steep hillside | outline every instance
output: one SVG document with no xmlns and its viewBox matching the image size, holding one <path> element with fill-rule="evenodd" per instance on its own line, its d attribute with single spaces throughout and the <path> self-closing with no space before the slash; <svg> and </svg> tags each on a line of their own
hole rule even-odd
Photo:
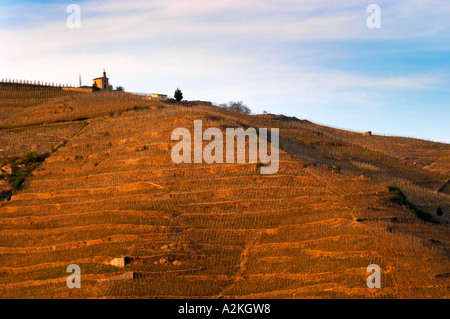
<svg viewBox="0 0 450 319">
<path fill-rule="evenodd" d="M 245 115 L 206 105 L 190 106 L 147 101 L 127 93 L 61 93 L 35 103 L 20 103 L 21 94 L 14 88 L 2 88 L 9 103 L 0 102 L 0 164 L 5 170 L 19 163 L 19 172 L 26 172 L 23 183 L 15 190 L 6 171 L 1 186 L 5 195 L 0 207 L 0 297 L 5 298 L 395 298 L 450 298 L 450 243 L 449 228 L 450 194 L 436 191 L 449 177 L 450 145 L 402 138 L 371 136 L 337 130 L 282 116 L 270 115 Z M 280 129 L 280 165 L 277 175 L 260 175 L 258 164 L 174 164 L 171 158 L 172 141 L 171 134 L 175 128 L 184 127 L 193 132 L 193 121 L 203 120 L 203 128 L 216 127 L 222 130 L 233 126 Z M 382 268 L 382 289 L 368 289 L 366 267 L 376 263 Z M 78 264 L 81 268 L 82 289 L 67 289 L 68 264 Z M 42 157 L 30 159 L 23 155 L 33 149 Z M 445 211 L 441 217 L 435 213 L 438 205 Z M 342 167 L 342 174 L 333 173 L 338 165 Z M 121 266 L 111 261 L 122 261 L 126 265 Z"/>
</svg>

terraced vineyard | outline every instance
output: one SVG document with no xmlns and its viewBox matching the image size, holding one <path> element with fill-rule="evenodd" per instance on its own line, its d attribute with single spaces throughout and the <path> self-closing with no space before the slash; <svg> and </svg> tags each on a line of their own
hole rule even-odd
<svg viewBox="0 0 450 319">
<path fill-rule="evenodd" d="M 104 108 L 96 108 L 92 115 L 76 101 L 89 101 L 88 97 L 79 94 L 52 100 L 51 105 L 40 104 L 42 114 L 21 123 L 11 115 L 3 123 L 14 123 L 14 128 L 4 128 L 0 133 L 0 148 L 5 150 L 4 159 L 33 148 L 51 154 L 0 207 L 0 297 L 5 298 L 408 298 L 450 298 L 449 228 L 447 215 L 439 219 L 440 224 L 426 223 L 417 217 L 388 190 L 389 183 L 352 173 L 334 174 L 327 167 L 327 159 L 319 147 L 303 148 L 310 143 L 304 136 L 320 129 L 299 121 L 276 123 L 277 117 L 246 116 L 213 107 L 201 106 L 166 105 L 145 101 L 130 109 L 136 98 L 105 97 Z M 193 131 L 193 120 L 202 119 L 204 128 L 233 126 L 280 127 L 280 133 L 295 144 L 281 142 L 279 172 L 273 175 L 260 175 L 256 164 L 174 164 L 170 156 L 172 147 L 171 132 L 180 126 Z M 382 270 L 382 289 L 367 289 L 367 265 L 378 264 Z M 81 269 L 82 289 L 68 289 L 66 267 L 77 263 Z M 55 106 L 63 100 L 74 108 L 50 126 L 46 122 Z M 422 175 L 439 184 L 447 176 L 417 168 Z M 447 210 L 450 202 L 447 194 L 429 195 Z M 125 262 L 124 268 L 109 264 L 117 257 Z M 82 121 L 70 113 L 83 114 Z M 294 136 L 302 143 L 297 150 Z M 395 158 L 385 166 L 395 167 Z M 98 98 L 84 106 L 97 103 Z"/>
</svg>

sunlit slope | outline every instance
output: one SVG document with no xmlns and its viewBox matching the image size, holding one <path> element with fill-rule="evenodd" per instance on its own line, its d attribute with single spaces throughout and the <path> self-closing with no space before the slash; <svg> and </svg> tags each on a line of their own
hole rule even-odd
<svg viewBox="0 0 450 319">
<path fill-rule="evenodd" d="M 43 143 L 51 154 L 16 193 L 0 207 L 0 297 L 10 297 L 165 298 L 318 298 L 449 297 L 448 227 L 443 219 L 440 225 L 424 223 L 404 206 L 395 203 L 385 184 L 372 182 L 366 177 L 334 174 L 318 163 L 327 158 L 317 158 L 316 166 L 310 159 L 315 153 L 280 152 L 280 169 L 276 175 L 260 175 L 256 164 L 173 164 L 169 152 L 176 142 L 170 140 L 171 132 L 177 127 L 187 127 L 192 133 L 194 120 L 202 119 L 204 128 L 254 125 L 258 127 L 281 127 L 280 133 L 289 134 L 281 123 L 264 123 L 259 119 L 206 107 L 167 106 L 146 102 L 133 107 L 136 100 L 129 101 L 99 107 L 91 117 L 87 110 L 78 109 L 90 119 L 65 123 L 78 126 L 65 133 L 67 143 L 54 147 L 59 141 Z M 82 268 L 82 289 L 68 289 L 66 267 L 74 262 Z M 368 289 L 366 267 L 377 263 L 382 269 L 382 289 Z M 113 258 L 126 257 L 126 267 L 108 265 Z M 291 133 L 307 132 L 296 124 L 291 129 Z M 41 130 L 43 126 L 37 121 L 27 129 Z M 16 133 L 6 132 L 9 141 L 25 131 Z M 48 116 L 44 104 L 42 118 Z"/>
</svg>

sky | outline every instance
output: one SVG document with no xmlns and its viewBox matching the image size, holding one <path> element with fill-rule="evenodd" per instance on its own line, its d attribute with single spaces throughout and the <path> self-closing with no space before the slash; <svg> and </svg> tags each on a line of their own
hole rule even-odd
<svg viewBox="0 0 450 319">
<path fill-rule="evenodd" d="M 105 69 L 112 85 L 124 87 L 127 92 L 159 93 L 171 96 L 178 86 L 186 99 L 216 102 L 242 101 L 255 113 L 266 112 L 291 116 L 330 126 L 357 131 L 371 131 L 375 134 L 413 137 L 450 143 L 450 0 L 340 0 L 131 0 L 127 1 L 109 0 L 63 2 L 59 1 L 7 1 L 0 1 L 0 79 L 18 79 L 79 85 L 79 73 L 84 85 L 92 85 L 92 79 L 100 76 Z M 380 28 L 368 28 L 367 21 L 372 12 L 366 12 L 369 4 L 377 4 L 380 9 Z M 80 6 L 80 28 L 69 28 L 67 21 L 74 12 L 66 9 L 71 3 Z"/>
</svg>

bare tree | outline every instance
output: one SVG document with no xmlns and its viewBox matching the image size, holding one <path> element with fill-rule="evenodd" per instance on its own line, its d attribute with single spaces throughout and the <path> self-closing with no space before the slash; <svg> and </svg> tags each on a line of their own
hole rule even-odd
<svg viewBox="0 0 450 319">
<path fill-rule="evenodd" d="M 220 104 L 219 107 L 225 108 L 235 112 L 245 114 L 249 114 L 251 113 L 251 109 L 245 105 L 244 105 L 242 101 L 236 101 L 238 102 L 230 101 L 229 103 L 225 104 Z"/>
</svg>

